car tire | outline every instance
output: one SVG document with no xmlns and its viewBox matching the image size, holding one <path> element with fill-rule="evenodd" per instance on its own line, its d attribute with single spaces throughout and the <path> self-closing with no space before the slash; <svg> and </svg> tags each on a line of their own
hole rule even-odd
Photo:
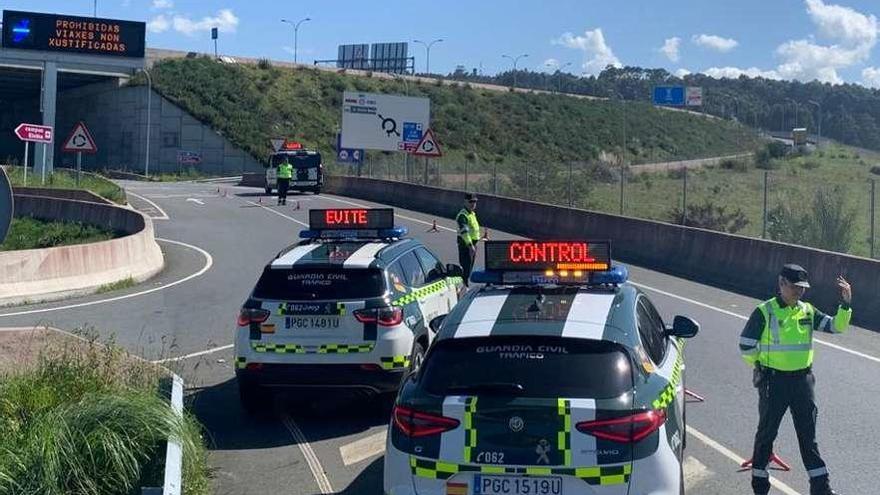
<svg viewBox="0 0 880 495">
<path fill-rule="evenodd" d="M 424 359 L 425 353 L 425 349 L 423 345 L 420 341 L 416 341 L 413 346 L 413 348 L 410 359 L 410 372 L 416 372 L 421 365 Z"/>
<path fill-rule="evenodd" d="M 313 190 L 313 194 L 316 195 L 320 195 L 321 193 L 321 189 L 319 188 L 317 188 Z"/>
<path fill-rule="evenodd" d="M 272 396 L 270 392 L 258 386 L 238 380 L 239 392 L 239 397 L 242 408 L 249 414 L 253 414 L 267 411 L 271 404 Z"/>
</svg>

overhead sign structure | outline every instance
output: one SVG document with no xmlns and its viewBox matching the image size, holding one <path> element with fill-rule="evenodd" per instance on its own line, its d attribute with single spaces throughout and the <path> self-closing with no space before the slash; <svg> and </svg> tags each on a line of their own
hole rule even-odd
<svg viewBox="0 0 880 495">
<path fill-rule="evenodd" d="M 46 126 L 34 124 L 22 123 L 16 127 L 14 132 L 20 140 L 28 142 L 35 142 L 47 144 L 53 142 L 53 128 L 50 126 Z"/>
<path fill-rule="evenodd" d="M 442 156 L 442 152 L 435 138 L 432 130 L 428 129 L 416 147 L 412 154 L 416 156 L 429 157 L 438 157 Z"/>
<path fill-rule="evenodd" d="M 87 128 L 84 122 L 80 121 L 76 125 L 70 135 L 64 143 L 62 147 L 62 152 L 72 152 L 92 154 L 97 153 L 97 147 L 95 142 Z"/>
<path fill-rule="evenodd" d="M 654 88 L 653 97 L 653 104 L 663 106 L 685 106 L 685 88 L 682 86 L 659 86 Z"/>
<path fill-rule="evenodd" d="M 146 24 L 141 22 L 50 14 L 3 10 L 2 40 L 4 48 L 80 53 L 138 58 L 143 58 L 145 53 L 145 38 Z"/>
<path fill-rule="evenodd" d="M 687 87 L 686 92 L 686 106 L 703 106 L 703 87 Z"/>
<path fill-rule="evenodd" d="M 406 137 L 412 139 L 415 130 L 428 129 L 430 118 L 430 100 L 426 98 L 408 97 L 369 93 L 344 92 L 343 98 L 341 147 L 352 149 L 369 149 L 387 151 L 406 151 L 408 146 L 414 148 L 418 141 L 407 141 Z"/>
<path fill-rule="evenodd" d="M 3 243 L 10 227 L 13 216 L 14 205 L 11 184 L 4 170 L 0 167 L 0 244 Z"/>
</svg>

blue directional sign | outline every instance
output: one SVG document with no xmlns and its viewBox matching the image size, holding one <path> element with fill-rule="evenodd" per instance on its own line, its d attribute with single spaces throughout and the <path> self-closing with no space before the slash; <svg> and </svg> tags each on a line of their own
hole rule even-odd
<svg viewBox="0 0 880 495">
<path fill-rule="evenodd" d="M 336 159 L 337 163 L 348 164 L 356 164 L 360 165 L 363 164 L 364 156 L 364 149 L 357 149 L 341 148 L 341 133 L 337 133 L 337 147 L 336 145 L 337 154 Z"/>
<path fill-rule="evenodd" d="M 421 140 L 423 131 L 421 123 L 411 122 L 403 122 L 403 132 L 402 141 L 409 143 L 417 143 Z"/>
<path fill-rule="evenodd" d="M 654 88 L 653 97 L 653 105 L 672 106 L 685 106 L 685 88 L 681 86 L 659 86 Z"/>
</svg>

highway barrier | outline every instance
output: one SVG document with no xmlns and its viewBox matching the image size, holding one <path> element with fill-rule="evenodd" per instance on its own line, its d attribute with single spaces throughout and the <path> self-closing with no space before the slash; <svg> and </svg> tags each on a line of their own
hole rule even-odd
<svg viewBox="0 0 880 495">
<path fill-rule="evenodd" d="M 129 279 L 138 282 L 144 281 L 162 270 L 164 263 L 162 252 L 155 239 L 151 220 L 135 210 L 114 205 L 45 196 L 15 194 L 16 217 L 31 216 L 40 220 L 80 222 L 99 226 L 126 234 L 115 239 L 94 243 L 39 249 L 0 252 L 0 306 L 52 300 L 92 293 L 104 286 Z"/>
<path fill-rule="evenodd" d="M 775 293 L 777 273 L 785 262 L 799 263 L 809 271 L 812 285 L 807 298 L 821 309 L 834 313 L 839 296 L 835 278 L 842 273 L 854 287 L 854 322 L 864 327 L 880 331 L 880 304 L 876 303 L 880 288 L 880 261 L 800 246 L 654 221 L 482 194 L 477 212 L 483 226 L 533 238 L 577 238 L 608 239 L 612 240 L 612 255 L 617 260 L 759 298 L 768 298 Z M 364 178 L 333 176 L 326 179 L 325 190 L 330 193 L 382 203 L 452 219 L 463 205 L 463 192 L 401 182 Z"/>
</svg>

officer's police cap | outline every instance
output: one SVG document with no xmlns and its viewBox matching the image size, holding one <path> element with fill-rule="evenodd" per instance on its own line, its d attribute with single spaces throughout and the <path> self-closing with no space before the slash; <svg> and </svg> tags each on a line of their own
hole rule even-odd
<svg viewBox="0 0 880 495">
<path fill-rule="evenodd" d="M 810 287 L 808 280 L 808 273 L 804 268 L 796 264 L 788 264 L 784 265 L 780 274 L 781 276 L 794 285 L 806 288 Z"/>
</svg>

